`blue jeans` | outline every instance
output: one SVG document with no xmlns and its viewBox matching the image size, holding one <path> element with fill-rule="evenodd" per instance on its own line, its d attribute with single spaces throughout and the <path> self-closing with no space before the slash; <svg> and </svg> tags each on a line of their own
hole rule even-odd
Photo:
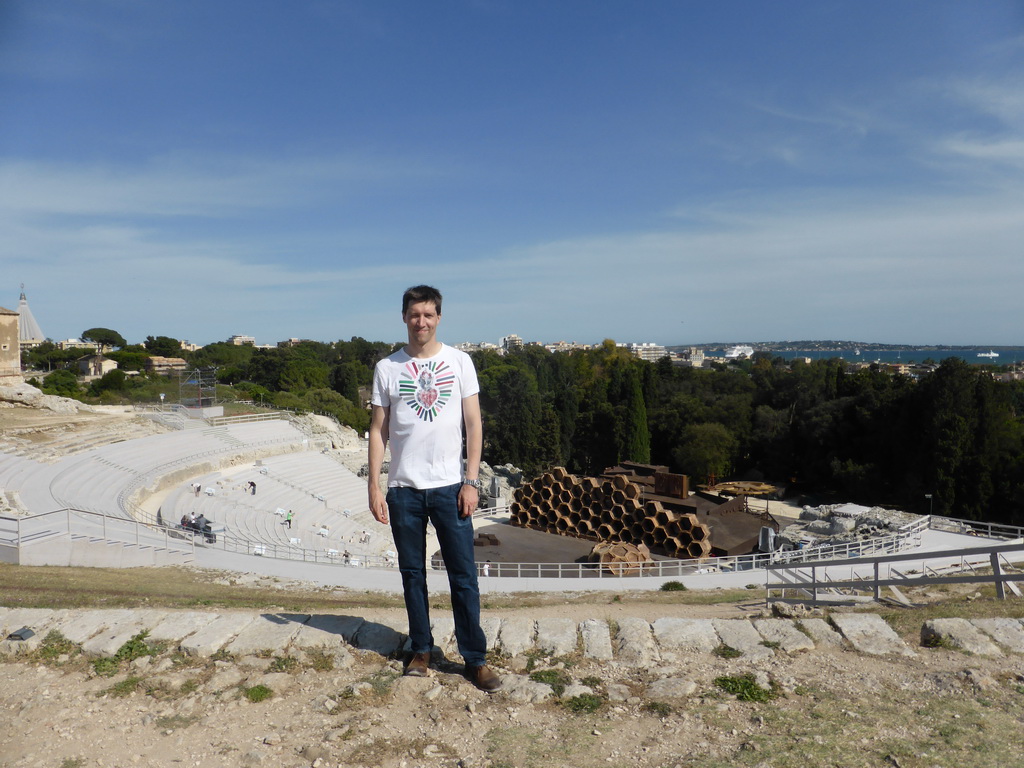
<svg viewBox="0 0 1024 768">
<path fill-rule="evenodd" d="M 485 664 L 486 638 L 480 626 L 480 606 L 473 539 L 472 517 L 460 518 L 458 511 L 458 495 L 461 483 L 437 488 L 421 489 L 406 487 L 393 487 L 388 490 L 387 497 L 391 526 L 398 556 L 408 618 L 412 653 L 430 653 L 434 645 L 430 625 L 426 572 L 426 533 L 428 520 L 433 523 L 439 542 L 449 581 L 458 649 L 467 665 L 478 666 Z"/>
</svg>

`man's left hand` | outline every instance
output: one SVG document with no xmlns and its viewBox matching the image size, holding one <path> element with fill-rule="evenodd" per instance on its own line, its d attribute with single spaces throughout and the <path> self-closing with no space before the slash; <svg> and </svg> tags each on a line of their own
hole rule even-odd
<svg viewBox="0 0 1024 768">
<path fill-rule="evenodd" d="M 473 486 L 463 484 L 459 492 L 458 501 L 459 514 L 460 518 L 466 518 L 472 516 L 476 510 L 479 502 L 479 491 Z"/>
</svg>

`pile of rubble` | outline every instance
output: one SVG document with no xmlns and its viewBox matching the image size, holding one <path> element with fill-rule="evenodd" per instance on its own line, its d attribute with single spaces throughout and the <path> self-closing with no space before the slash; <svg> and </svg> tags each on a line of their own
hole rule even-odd
<svg viewBox="0 0 1024 768">
<path fill-rule="evenodd" d="M 795 549 L 805 546 L 822 546 L 856 542 L 894 534 L 920 520 L 920 515 L 878 507 L 869 507 L 853 504 L 840 504 L 815 507 L 804 506 L 798 522 L 787 527 L 777 535 L 776 548 Z"/>
</svg>

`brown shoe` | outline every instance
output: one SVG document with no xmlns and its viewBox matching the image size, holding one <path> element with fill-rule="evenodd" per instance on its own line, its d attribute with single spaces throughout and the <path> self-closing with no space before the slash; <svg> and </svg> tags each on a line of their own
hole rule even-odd
<svg viewBox="0 0 1024 768">
<path fill-rule="evenodd" d="M 413 654 L 404 672 L 405 676 L 424 677 L 429 676 L 431 655 L 428 651 L 424 653 L 417 653 Z"/>
<path fill-rule="evenodd" d="M 479 689 L 490 693 L 499 690 L 502 686 L 502 678 L 486 665 L 480 666 L 467 666 L 467 675 L 471 682 Z"/>
</svg>

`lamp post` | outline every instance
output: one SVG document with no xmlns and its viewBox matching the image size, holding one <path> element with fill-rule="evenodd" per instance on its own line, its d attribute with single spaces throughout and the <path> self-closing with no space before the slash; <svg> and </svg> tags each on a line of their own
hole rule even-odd
<svg viewBox="0 0 1024 768">
<path fill-rule="evenodd" d="M 160 393 L 159 396 L 161 404 L 161 409 L 163 409 L 165 398 L 165 393 Z"/>
<path fill-rule="evenodd" d="M 925 494 L 925 498 L 929 501 L 929 515 L 931 516 L 933 513 L 933 494 Z"/>
</svg>

